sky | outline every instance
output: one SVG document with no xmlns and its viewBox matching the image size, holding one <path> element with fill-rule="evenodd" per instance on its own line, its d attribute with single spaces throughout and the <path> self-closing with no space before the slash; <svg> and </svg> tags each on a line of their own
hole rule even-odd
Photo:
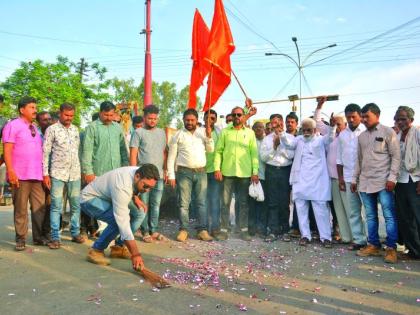
<svg viewBox="0 0 420 315">
<path fill-rule="evenodd" d="M 290 95 L 299 94 L 299 76 L 297 66 L 284 56 L 264 56 L 268 52 L 287 54 L 297 61 L 296 49 L 291 38 L 296 36 L 303 65 L 302 97 L 332 94 L 340 94 L 340 100 L 325 103 L 323 111 L 326 115 L 342 112 L 347 104 L 356 103 L 362 106 L 373 101 L 382 109 L 381 122 L 392 126 L 394 112 L 399 105 L 409 105 L 420 114 L 420 1 L 413 0 L 223 0 L 236 48 L 232 56 L 232 67 L 249 97 L 255 101 L 263 101 L 285 99 Z M 71 0 L 20 0 L 14 1 L 0 0 L 0 82 L 6 79 L 21 62 L 39 58 L 53 62 L 58 54 L 77 62 L 83 57 L 88 63 L 98 62 L 108 69 L 107 77 L 131 78 L 140 83 L 144 72 L 144 36 L 139 34 L 144 27 L 145 11 L 144 0 Z M 191 69 L 191 37 L 193 16 L 196 8 L 200 11 L 209 27 L 212 21 L 214 0 L 152 0 L 152 53 L 153 81 L 174 81 L 179 89 L 189 84 Z M 232 78 L 231 84 L 215 106 L 215 110 L 220 114 L 229 113 L 232 107 L 244 104 L 244 97 L 238 85 Z M 292 110 L 289 101 L 258 105 L 257 118 L 268 118 L 271 113 L 287 114 Z M 315 100 L 304 100 L 302 104 L 302 118 L 310 116 L 316 106 Z M 206 88 L 206 84 L 199 90 L 199 96 L 204 99 Z M 337 46 L 316 52 L 311 52 L 332 44 Z"/>
</svg>

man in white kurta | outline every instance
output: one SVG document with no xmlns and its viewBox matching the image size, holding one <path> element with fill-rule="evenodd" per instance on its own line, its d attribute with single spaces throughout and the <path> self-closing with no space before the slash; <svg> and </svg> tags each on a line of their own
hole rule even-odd
<svg viewBox="0 0 420 315">
<path fill-rule="evenodd" d="M 292 187 L 292 197 L 295 202 L 297 211 L 301 236 L 300 245 L 305 245 L 311 241 L 311 235 L 308 216 L 309 204 L 311 201 L 322 244 L 327 247 L 331 247 L 331 237 L 330 212 L 326 202 L 331 200 L 331 187 L 326 158 L 326 149 L 335 136 L 335 121 L 332 121 L 332 126 L 328 134 L 324 136 L 315 135 L 316 127 L 316 122 L 312 119 L 305 119 L 302 123 L 302 127 L 303 135 L 292 139 L 294 142 L 289 142 L 286 138 L 282 139 L 291 148 L 295 149 L 295 156 L 291 171 L 290 180 Z"/>
</svg>

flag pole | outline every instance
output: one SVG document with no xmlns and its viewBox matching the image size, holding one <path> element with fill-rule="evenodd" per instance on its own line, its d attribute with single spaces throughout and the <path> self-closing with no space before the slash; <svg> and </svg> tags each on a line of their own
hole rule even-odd
<svg viewBox="0 0 420 315">
<path fill-rule="evenodd" d="M 213 74 L 213 63 L 211 63 L 210 76 L 210 87 L 209 104 L 209 108 L 207 110 L 208 113 L 207 118 L 207 126 L 210 126 L 210 116 L 211 100 L 212 90 Z"/>
<path fill-rule="evenodd" d="M 234 71 L 232 69 L 231 72 L 236 80 L 240 88 L 246 99 L 248 99 L 248 97 L 242 85 L 236 75 Z"/>
</svg>

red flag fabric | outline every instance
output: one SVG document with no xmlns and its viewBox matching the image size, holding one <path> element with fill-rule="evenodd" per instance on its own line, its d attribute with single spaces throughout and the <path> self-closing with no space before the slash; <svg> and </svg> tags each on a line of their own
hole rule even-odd
<svg viewBox="0 0 420 315">
<path fill-rule="evenodd" d="M 193 61 L 193 65 L 191 75 L 191 80 L 189 94 L 189 99 L 188 108 L 196 108 L 197 91 L 203 83 L 204 79 L 208 73 L 208 69 L 204 65 L 203 59 L 206 53 L 208 45 L 209 34 L 210 32 L 206 24 L 199 11 L 196 9 L 194 17 L 192 37 L 192 54 L 191 58 Z"/>
<path fill-rule="evenodd" d="M 235 48 L 229 24 L 227 19 L 222 0 L 215 0 L 215 6 L 213 19 L 209 37 L 209 43 L 205 59 L 206 63 L 206 67 L 208 67 L 209 75 L 207 83 L 208 86 L 205 103 L 203 110 L 206 111 L 212 107 L 217 101 L 230 83 L 231 79 L 231 70 L 230 55 L 234 52 Z"/>
</svg>

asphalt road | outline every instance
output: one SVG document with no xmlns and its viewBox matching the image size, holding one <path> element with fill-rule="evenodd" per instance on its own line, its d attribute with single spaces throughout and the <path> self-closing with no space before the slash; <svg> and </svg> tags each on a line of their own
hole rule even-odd
<svg viewBox="0 0 420 315">
<path fill-rule="evenodd" d="M 153 288 L 132 271 L 128 260 L 113 259 L 110 267 L 101 267 L 86 262 L 85 257 L 91 241 L 81 245 L 72 243 L 68 232 L 63 232 L 63 247 L 59 250 L 51 250 L 46 247 L 32 246 L 30 236 L 27 251 L 17 253 L 14 249 L 14 231 L 11 208 L 3 207 L 0 211 L 0 314 L 243 314 L 420 314 L 420 262 L 406 261 L 393 265 L 385 264 L 381 257 L 369 258 L 359 258 L 342 246 L 325 249 L 315 243 L 305 248 L 299 247 L 296 242 L 286 243 L 278 241 L 271 244 L 263 243 L 260 238 L 247 243 L 233 236 L 226 242 L 203 243 L 193 239 L 184 244 L 172 241 L 149 244 L 138 242 L 147 266 L 166 277 L 172 284 L 171 288 L 159 290 Z M 163 221 L 163 232 L 173 239 L 177 229 L 176 221 Z"/>
</svg>

